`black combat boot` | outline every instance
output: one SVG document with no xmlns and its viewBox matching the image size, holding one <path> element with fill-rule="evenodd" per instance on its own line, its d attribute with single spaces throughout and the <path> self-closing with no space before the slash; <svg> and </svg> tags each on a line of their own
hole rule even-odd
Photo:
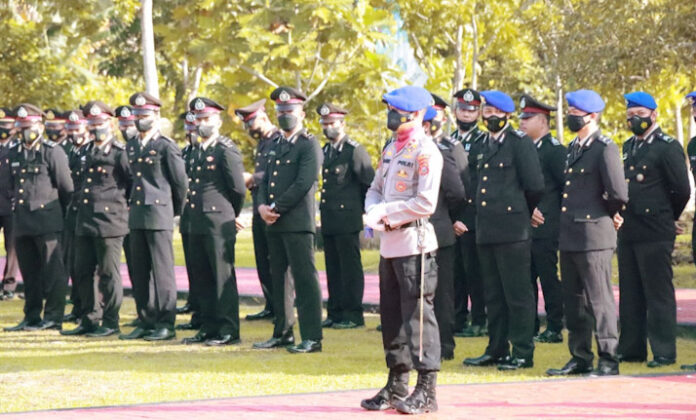
<svg viewBox="0 0 696 420">
<path fill-rule="evenodd" d="M 381 411 L 393 408 L 395 403 L 405 400 L 408 395 L 408 388 L 409 372 L 394 371 L 394 369 L 390 370 L 387 383 L 374 397 L 367 399 L 361 401 L 361 407 L 370 411 Z"/>
<path fill-rule="evenodd" d="M 437 411 L 436 393 L 435 389 L 436 385 L 437 371 L 419 371 L 417 383 L 413 393 L 404 400 L 395 402 L 394 408 L 401 413 L 406 414 L 420 414 L 433 412 Z"/>
</svg>

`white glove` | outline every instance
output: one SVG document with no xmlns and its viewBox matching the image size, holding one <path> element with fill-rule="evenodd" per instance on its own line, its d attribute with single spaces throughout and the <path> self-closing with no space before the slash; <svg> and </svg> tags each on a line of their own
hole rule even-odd
<svg viewBox="0 0 696 420">
<path fill-rule="evenodd" d="M 372 206 L 368 211 L 364 218 L 365 224 L 374 230 L 379 231 L 385 231 L 385 226 L 383 220 L 387 215 L 386 208 L 386 203 L 379 203 L 379 204 Z"/>
</svg>

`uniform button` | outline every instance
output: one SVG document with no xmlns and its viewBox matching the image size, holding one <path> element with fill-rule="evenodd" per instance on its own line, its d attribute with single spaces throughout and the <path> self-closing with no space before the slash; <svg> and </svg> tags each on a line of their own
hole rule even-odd
<svg viewBox="0 0 696 420">
<path fill-rule="evenodd" d="M 160 200 L 156 199 L 155 202 L 155 204 L 159 204 L 160 202 Z"/>
<path fill-rule="evenodd" d="M 568 173 L 572 173 L 573 172 L 573 168 L 569 168 L 568 171 Z"/>
<path fill-rule="evenodd" d="M 570 180 L 567 180 L 565 184 L 567 186 L 569 186 L 571 184 Z"/>
<path fill-rule="evenodd" d="M 481 188 L 481 193 L 484 194 L 486 193 L 486 189 L 484 187 L 482 190 Z"/>
<path fill-rule="evenodd" d="M 19 191 L 20 194 L 25 192 L 24 191 L 23 189 L 19 189 Z"/>
<path fill-rule="evenodd" d="M 198 183 L 200 182 L 200 179 L 198 178 L 196 178 L 195 182 Z"/>
<path fill-rule="evenodd" d="M 591 219 L 591 215 L 587 214 L 586 217 L 586 219 Z"/>
<path fill-rule="evenodd" d="M 273 174 L 273 176 L 277 176 L 278 172 L 276 171 L 274 171 Z"/>
<path fill-rule="evenodd" d="M 93 167 L 92 169 L 91 167 L 89 170 L 90 173 L 93 173 L 94 171 Z"/>
<path fill-rule="evenodd" d="M 137 172 L 136 175 L 137 177 L 141 177 L 142 175 L 142 173 L 141 172 Z M 91 173 L 91 170 L 90 171 Z"/>
<path fill-rule="evenodd" d="M 137 160 L 139 163 L 143 161 L 143 159 L 142 158 L 138 158 Z"/>
<path fill-rule="evenodd" d="M 512 207 L 510 206 L 508 206 L 507 209 L 508 212 L 511 212 L 512 211 Z"/>
<path fill-rule="evenodd" d="M 141 186 L 137 186 L 136 189 L 138 191 L 140 191 L 142 189 Z"/>
<path fill-rule="evenodd" d="M 189 183 L 192 182 L 192 178 L 190 176 L 188 179 Z"/>
<path fill-rule="evenodd" d="M 22 200 L 21 198 L 19 201 L 19 204 L 23 204 L 24 202 L 23 198 Z"/>
<path fill-rule="evenodd" d="M 344 204 L 341 204 L 340 207 L 341 208 L 343 209 L 344 208 Z"/>
<path fill-rule="evenodd" d="M 87 178 L 87 182 L 90 183 L 92 182 L 92 179 L 91 178 Z"/>
<path fill-rule="evenodd" d="M 642 170 L 644 170 L 648 169 L 647 168 L 646 164 L 645 166 L 644 164 L 642 168 L 644 169 Z"/>
<path fill-rule="evenodd" d="M 200 171 L 201 170 L 201 166 L 197 166 L 197 170 Z"/>
<path fill-rule="evenodd" d="M 499 165 L 500 168 L 501 166 L 501 168 L 505 165 L 501 162 Z"/>
<path fill-rule="evenodd" d="M 627 178 L 625 179 L 626 183 L 629 183 L 631 181 L 629 180 L 631 179 Z"/>
<path fill-rule="evenodd" d="M 485 181 L 489 180 L 488 179 L 488 177 L 487 176 L 483 176 L 482 180 Z"/>
<path fill-rule="evenodd" d="M 472 203 L 474 201 L 472 199 L 468 199 L 468 203 Z"/>
<path fill-rule="evenodd" d="M 327 201 L 324 199 L 322 199 L 321 202 L 324 203 Z"/>
<path fill-rule="evenodd" d="M 629 169 L 630 170 L 632 171 L 636 168 L 634 166 L 630 166 Z"/>
<path fill-rule="evenodd" d="M 488 204 L 484 201 L 482 201 L 481 206 L 484 207 Z"/>
<path fill-rule="evenodd" d="M 584 173 L 584 168 L 581 168 L 580 171 L 582 173 Z"/>
<path fill-rule="evenodd" d="M 136 205 L 140 205 L 141 203 L 141 202 L 139 199 L 137 202 L 136 200 Z"/>
<path fill-rule="evenodd" d="M 193 203 L 191 203 L 190 206 L 191 208 L 195 208 L 195 204 Z"/>
<path fill-rule="evenodd" d="M 649 207 L 648 209 L 647 207 L 645 210 L 646 213 L 649 213 L 650 211 Z"/>
<path fill-rule="evenodd" d="M 87 204 L 89 202 L 88 199 L 84 199 L 83 202 L 85 204 Z"/>
<path fill-rule="evenodd" d="M 26 173 L 26 169 L 22 169 L 21 172 L 22 173 Z"/>
<path fill-rule="evenodd" d="M 269 198 L 273 199 L 274 198 L 274 194 L 269 194 Z"/>
<path fill-rule="evenodd" d="M 195 190 L 191 192 L 192 195 L 196 195 L 197 192 Z"/>
<path fill-rule="evenodd" d="M 564 193 L 563 196 L 563 198 L 568 198 L 568 194 L 566 193 Z"/>
<path fill-rule="evenodd" d="M 270 184 L 271 187 L 274 187 L 275 185 L 274 181 L 273 183 L 272 181 Z"/>
<path fill-rule="evenodd" d="M 328 173 L 329 171 L 326 167 L 324 170 L 324 173 Z"/>
<path fill-rule="evenodd" d="M 625 211 L 626 209 L 626 205 L 622 205 L 622 210 Z"/>
<path fill-rule="evenodd" d="M 321 192 L 324 193 L 327 191 L 324 189 L 322 189 Z"/>
<path fill-rule="evenodd" d="M 41 204 L 40 207 L 41 208 L 43 209 L 45 206 L 44 204 Z"/>
<path fill-rule="evenodd" d="M 89 189 L 87 188 L 85 188 L 84 191 L 85 193 L 89 193 Z"/>
<path fill-rule="evenodd" d="M 484 168 L 488 168 L 489 166 L 489 165 L 487 162 L 485 165 L 484 163 Z"/>
<path fill-rule="evenodd" d="M 258 162 L 257 161 L 255 165 L 257 166 L 260 166 L 260 163 Z"/>
<path fill-rule="evenodd" d="M 561 209 L 562 212 L 566 212 L 567 210 L 567 209 L 564 205 Z"/>
<path fill-rule="evenodd" d="M 104 209 L 105 211 L 109 211 L 109 207 L 107 205 Z"/>
<path fill-rule="evenodd" d="M 276 160 L 276 165 L 279 165 L 280 164 L 280 160 Z"/>
<path fill-rule="evenodd" d="M 286 164 L 290 164 L 291 162 L 291 160 L 286 160 Z"/>
<path fill-rule="evenodd" d="M 20 179 L 20 183 L 24 183 L 26 181 L 24 179 Z"/>
<path fill-rule="evenodd" d="M 212 208 L 211 206 L 212 210 L 216 210 L 216 206 L 212 206 Z"/>
</svg>

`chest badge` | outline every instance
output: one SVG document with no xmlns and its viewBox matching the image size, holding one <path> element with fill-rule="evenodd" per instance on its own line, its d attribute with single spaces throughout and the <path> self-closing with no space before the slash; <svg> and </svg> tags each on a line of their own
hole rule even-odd
<svg viewBox="0 0 696 420">
<path fill-rule="evenodd" d="M 400 192 L 404 192 L 407 188 L 407 187 L 406 183 L 402 181 L 398 181 L 395 185 L 395 187 L 396 191 Z"/>
</svg>

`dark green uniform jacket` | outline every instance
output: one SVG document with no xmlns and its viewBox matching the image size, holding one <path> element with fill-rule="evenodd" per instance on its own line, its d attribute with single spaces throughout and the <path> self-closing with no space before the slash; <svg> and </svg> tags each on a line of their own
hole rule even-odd
<svg viewBox="0 0 696 420">
<path fill-rule="evenodd" d="M 544 217 L 544 223 L 536 228 L 532 228 L 532 238 L 537 239 L 549 239 L 558 240 L 560 213 L 563 185 L 565 180 L 565 167 L 567 155 L 567 150 L 562 144 L 549 133 L 541 138 L 536 145 L 544 179 L 544 193 L 537 207 Z"/>
<path fill-rule="evenodd" d="M 434 228 L 439 248 L 450 246 L 456 244 L 456 238 L 453 227 L 453 220 L 463 213 L 464 209 L 467 205 L 467 191 L 463 179 L 467 173 L 467 156 L 461 143 L 443 135 L 442 139 L 437 139 L 437 144 L 443 158 L 443 168 L 436 210 L 430 217 L 430 221 Z"/>
</svg>

